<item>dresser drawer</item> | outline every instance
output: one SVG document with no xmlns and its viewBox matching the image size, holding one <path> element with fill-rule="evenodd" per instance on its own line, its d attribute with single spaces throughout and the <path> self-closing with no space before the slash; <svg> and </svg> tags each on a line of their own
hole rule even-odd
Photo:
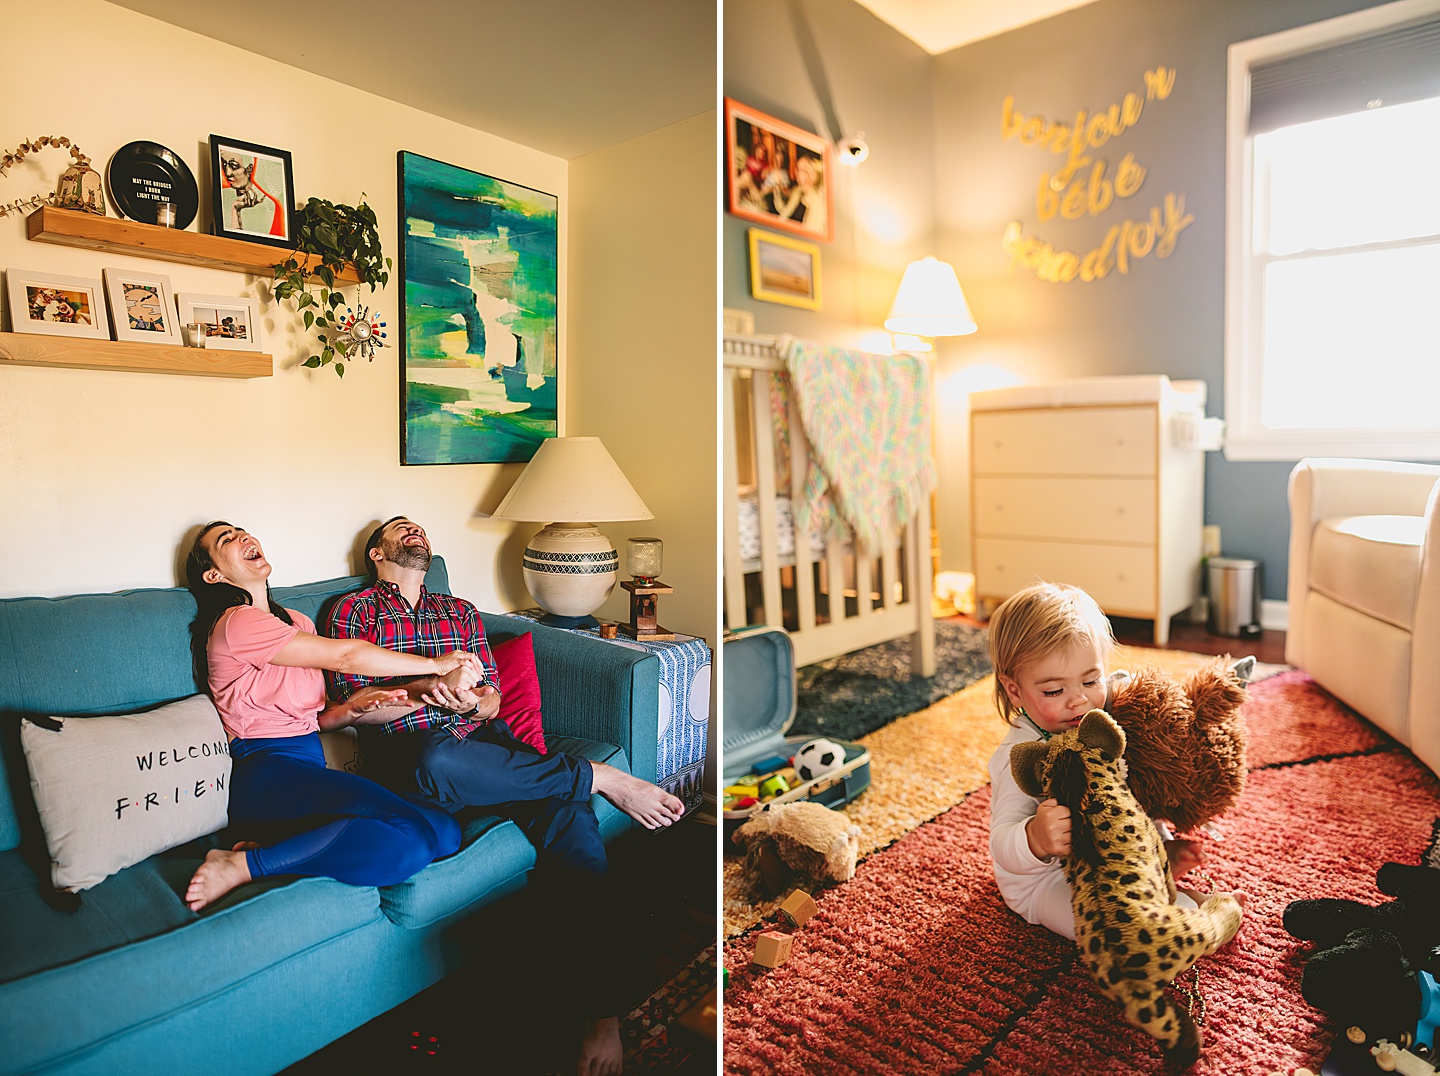
<svg viewBox="0 0 1440 1076">
<path fill-rule="evenodd" d="M 1068 583 L 1085 589 L 1107 613 L 1153 617 L 1156 604 L 1156 563 L 1154 546 L 1123 546 L 976 537 L 974 553 L 977 598 L 1001 599 L 1039 581 Z"/>
<path fill-rule="evenodd" d="M 1157 411 L 1153 406 L 1050 409 L 997 412 L 972 413 L 973 470 L 978 474 L 1046 474 L 1154 476 L 1157 469 Z"/>
<path fill-rule="evenodd" d="M 1068 478 L 978 477 L 974 483 L 974 507 L 975 529 L 978 535 L 1154 545 L 1157 539 L 1156 486 L 1152 478 L 1122 478 L 1114 479 Z"/>
</svg>

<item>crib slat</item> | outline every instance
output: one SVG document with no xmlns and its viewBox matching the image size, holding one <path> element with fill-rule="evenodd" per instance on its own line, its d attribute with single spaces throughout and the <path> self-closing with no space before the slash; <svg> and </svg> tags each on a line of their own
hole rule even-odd
<svg viewBox="0 0 1440 1076">
<path fill-rule="evenodd" d="M 758 502 L 758 517 L 761 540 L 761 584 L 763 608 L 763 624 L 783 627 L 783 612 L 777 546 L 774 430 L 769 402 L 768 381 L 762 376 L 753 376 L 751 380 L 752 403 L 751 412 L 754 424 L 754 445 Z"/>
<path fill-rule="evenodd" d="M 736 425 L 735 384 L 739 377 L 737 371 L 725 369 L 723 379 L 723 444 L 724 494 L 722 507 L 723 525 L 723 551 L 726 627 L 731 630 L 744 627 L 749 620 L 745 600 L 744 577 L 739 548 L 739 499 Z"/>
<path fill-rule="evenodd" d="M 916 616 L 916 629 L 911 638 L 911 668 L 916 675 L 927 677 L 935 674 L 935 651 L 934 628 L 931 605 L 933 587 L 931 553 L 931 528 L 930 501 L 928 496 L 919 498 L 920 503 L 907 528 L 906 553 L 912 587 L 911 596 Z"/>
<path fill-rule="evenodd" d="M 802 527 L 798 521 L 802 504 L 806 474 L 805 462 L 809 457 L 809 445 L 802 426 L 799 408 L 792 392 L 787 401 L 790 441 L 789 493 L 792 507 L 792 519 L 796 521 L 795 532 L 795 589 L 797 609 L 797 629 L 801 633 L 815 629 L 814 556 L 811 550 L 809 525 Z"/>
<path fill-rule="evenodd" d="M 897 548 L 900 543 L 899 532 L 894 528 L 887 525 L 881 555 L 882 575 L 881 586 L 882 608 L 887 611 L 895 608 L 898 603 L 896 597 L 896 583 L 899 577 L 897 570 L 898 563 Z"/>
</svg>

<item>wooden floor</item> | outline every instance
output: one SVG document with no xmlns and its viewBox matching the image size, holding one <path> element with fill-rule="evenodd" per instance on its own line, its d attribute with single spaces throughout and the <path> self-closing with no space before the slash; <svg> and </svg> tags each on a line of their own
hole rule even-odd
<svg viewBox="0 0 1440 1076">
<path fill-rule="evenodd" d="M 1253 655 L 1261 663 L 1284 664 L 1285 631 L 1263 630 L 1259 636 L 1251 638 L 1221 636 L 1210 633 L 1204 624 L 1190 624 L 1181 617 L 1173 618 L 1168 643 L 1160 648 L 1219 655 L 1229 654 L 1237 658 Z M 1152 621 L 1112 618 L 1112 625 L 1117 641 L 1126 645 L 1155 648 Z"/>
<path fill-rule="evenodd" d="M 1181 617 L 1173 618 L 1168 643 L 1158 648 L 1153 637 L 1153 621 L 1114 617 L 1111 621 L 1116 641 L 1125 645 L 1220 655 L 1229 654 L 1236 658 L 1254 655 L 1259 663 L 1284 664 L 1285 632 L 1276 630 L 1263 630 L 1259 636 L 1251 638 L 1221 636 L 1210 633 L 1204 624 L 1193 624 Z M 985 622 L 974 617 L 961 614 L 947 618 L 976 627 L 985 627 Z"/>
</svg>

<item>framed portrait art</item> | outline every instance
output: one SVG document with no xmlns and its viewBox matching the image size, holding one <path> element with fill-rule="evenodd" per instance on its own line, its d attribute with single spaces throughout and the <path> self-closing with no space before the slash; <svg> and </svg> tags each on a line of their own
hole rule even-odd
<svg viewBox="0 0 1440 1076">
<path fill-rule="evenodd" d="M 756 299 L 814 310 L 821 307 L 820 274 L 820 249 L 816 244 L 752 228 L 748 232 L 751 295 Z"/>
<path fill-rule="evenodd" d="M 169 276 L 127 269 L 107 268 L 103 270 L 115 340 L 180 345 L 182 341 L 174 309 L 173 296 Z"/>
<path fill-rule="evenodd" d="M 212 225 L 213 234 L 281 247 L 294 247 L 294 203 L 292 161 L 290 152 L 212 134 L 210 138 Z"/>
<path fill-rule="evenodd" d="M 401 463 L 410 464 L 528 462 L 544 440 L 558 435 L 557 198 L 551 194 L 401 150 L 398 156 L 401 233 Z"/>
<path fill-rule="evenodd" d="M 728 209 L 734 215 L 805 238 L 827 242 L 833 237 L 832 187 L 832 155 L 828 140 L 726 98 L 725 103 L 725 131 Z"/>
<path fill-rule="evenodd" d="M 104 294 L 100 279 L 70 277 L 13 269 L 6 270 L 7 291 L 12 330 L 16 332 L 73 336 L 106 340 L 110 338 L 106 320 Z"/>
<path fill-rule="evenodd" d="M 259 351 L 262 347 L 256 299 L 180 292 L 176 297 L 180 326 L 194 326 L 196 338 L 191 341 L 192 345 L 215 349 Z"/>
</svg>

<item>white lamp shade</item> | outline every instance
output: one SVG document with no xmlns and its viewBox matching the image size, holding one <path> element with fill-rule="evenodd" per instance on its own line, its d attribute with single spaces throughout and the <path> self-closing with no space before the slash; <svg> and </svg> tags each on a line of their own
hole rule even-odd
<svg viewBox="0 0 1440 1076">
<path fill-rule="evenodd" d="M 906 269 L 885 326 L 891 332 L 927 337 L 966 335 L 976 331 L 977 327 L 953 267 L 931 256 L 911 263 Z"/>
<path fill-rule="evenodd" d="M 493 514 L 493 518 L 523 521 L 548 522 L 558 521 L 593 522 L 649 519 L 653 516 L 597 437 L 564 437 L 546 439 Z"/>
</svg>

